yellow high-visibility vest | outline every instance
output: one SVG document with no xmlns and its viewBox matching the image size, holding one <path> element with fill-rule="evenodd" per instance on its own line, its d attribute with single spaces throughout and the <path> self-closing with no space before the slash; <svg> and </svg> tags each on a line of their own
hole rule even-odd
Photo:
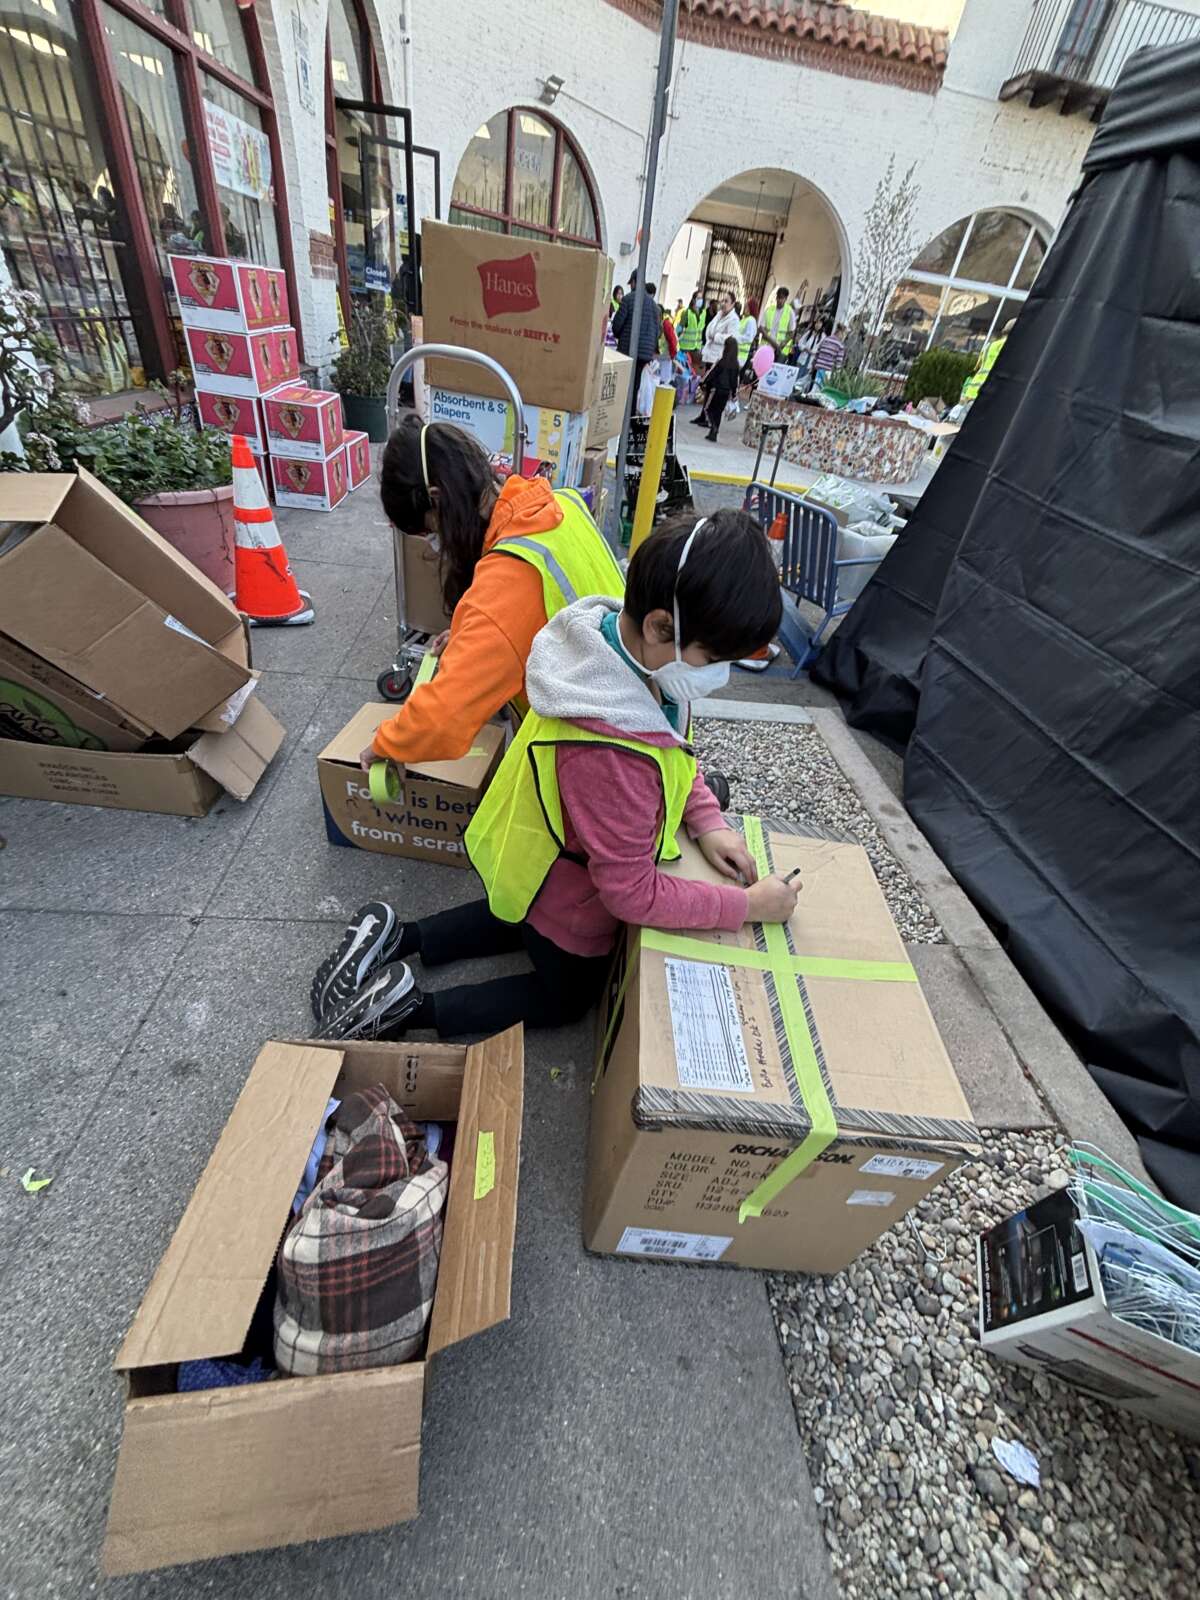
<svg viewBox="0 0 1200 1600">
<path fill-rule="evenodd" d="M 522 534 L 500 537 L 487 554 L 498 551 L 523 560 L 536 567 L 541 576 L 547 619 L 577 599 L 591 594 L 621 598 L 624 593 L 624 579 L 617 562 L 578 491 L 566 488 L 555 492 L 555 499 L 563 513 L 563 521 L 554 529 L 534 534 Z"/>
<path fill-rule="evenodd" d="M 986 348 L 976 370 L 964 383 L 960 397 L 961 404 L 976 399 L 1006 341 L 1002 337 L 991 342 Z"/>
</svg>

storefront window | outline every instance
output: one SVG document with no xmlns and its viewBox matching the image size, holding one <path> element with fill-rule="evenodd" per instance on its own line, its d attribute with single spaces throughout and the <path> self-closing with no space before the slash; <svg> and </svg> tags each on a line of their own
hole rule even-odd
<svg viewBox="0 0 1200 1600">
<path fill-rule="evenodd" d="M 452 190 L 450 221 L 528 238 L 563 238 L 599 246 L 600 239 L 599 218 L 594 195 L 579 152 L 564 129 L 533 109 L 519 108 L 497 114 L 477 129 L 462 158 Z"/>
<path fill-rule="evenodd" d="M 329 10 L 330 71 L 333 92 L 336 97 L 354 101 L 363 101 L 371 98 L 363 77 L 363 46 L 362 33 L 352 0 L 333 0 Z"/>
<path fill-rule="evenodd" d="M 228 87 L 205 74 L 202 83 L 207 128 L 228 256 L 274 266 L 281 264 L 274 206 L 271 151 L 259 109 Z"/>
<path fill-rule="evenodd" d="M 0 228 L 6 265 L 15 287 L 38 295 L 45 322 L 82 392 L 113 393 L 145 380 L 139 333 L 144 329 L 138 275 L 131 256 L 127 225 L 117 204 L 100 116 L 71 13 L 65 4 L 48 9 L 40 0 L 9 0 L 0 32 Z"/>
<path fill-rule="evenodd" d="M 248 82 L 254 82 L 255 75 L 244 29 L 234 0 L 189 0 L 193 39 L 197 46 Z"/>
</svg>

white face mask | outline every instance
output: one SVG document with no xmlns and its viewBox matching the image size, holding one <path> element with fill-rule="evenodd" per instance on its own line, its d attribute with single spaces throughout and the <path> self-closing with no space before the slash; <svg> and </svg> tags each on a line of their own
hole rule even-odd
<svg viewBox="0 0 1200 1600">
<path fill-rule="evenodd" d="M 641 672 L 658 687 L 663 697 L 679 704 L 688 704 L 714 693 L 727 683 L 730 673 L 730 662 L 720 661 L 697 666 L 683 660 L 681 652 L 681 628 L 677 589 L 679 578 L 697 534 L 707 519 L 702 518 L 696 523 L 683 547 L 677 569 L 673 607 L 674 641 L 675 659 L 652 671 L 635 662 Z"/>
</svg>

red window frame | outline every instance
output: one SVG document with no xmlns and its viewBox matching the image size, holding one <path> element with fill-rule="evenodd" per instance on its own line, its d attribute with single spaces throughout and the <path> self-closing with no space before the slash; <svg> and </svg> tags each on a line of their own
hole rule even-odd
<svg viewBox="0 0 1200 1600">
<path fill-rule="evenodd" d="M 333 86 L 331 32 L 327 22 L 325 46 L 325 134 L 328 194 L 331 208 L 337 270 L 337 287 L 345 323 L 348 328 L 351 315 L 351 300 L 341 192 L 341 175 L 338 160 L 335 95 Z M 377 102 L 383 99 L 382 82 L 370 26 L 362 0 L 350 0 L 363 46 L 362 76 L 366 98 Z M 330 0 L 330 5 L 342 4 L 342 0 Z"/>
<path fill-rule="evenodd" d="M 258 108 L 271 151 L 276 222 L 282 266 L 288 282 L 290 304 L 299 305 L 281 146 L 270 88 L 265 53 L 255 10 L 238 10 L 256 82 L 250 83 L 206 52 L 193 39 L 189 0 L 164 0 L 166 16 L 160 16 L 136 0 L 75 0 L 97 83 L 99 103 L 111 143 L 118 191 L 127 212 L 135 261 L 146 285 L 160 283 L 161 269 L 138 176 L 115 63 L 104 25 L 104 5 L 108 5 L 175 52 L 180 68 L 181 93 L 191 149 L 198 204 L 215 255 L 226 254 L 225 234 L 203 108 L 202 73 L 215 78 Z M 148 294 L 153 350 L 142 354 L 155 360 L 164 374 L 177 365 L 177 351 L 166 296 Z M 297 329 L 297 342 L 303 359 L 302 336 Z"/>
<path fill-rule="evenodd" d="M 600 249 L 600 212 L 594 187 L 579 147 L 565 127 L 539 106 L 522 104 L 510 107 L 503 113 L 506 117 L 505 209 L 499 212 L 456 200 L 452 185 L 449 202 L 451 210 L 503 222 L 506 235 L 516 227 L 552 240 Z M 555 132 L 555 149 L 552 179 L 551 220 L 548 227 L 513 214 L 513 181 L 516 116 L 523 112 L 536 116 Z M 591 238 L 571 233 L 559 227 L 561 175 L 564 148 L 569 148 L 585 183 L 595 222 L 596 237 Z"/>
</svg>

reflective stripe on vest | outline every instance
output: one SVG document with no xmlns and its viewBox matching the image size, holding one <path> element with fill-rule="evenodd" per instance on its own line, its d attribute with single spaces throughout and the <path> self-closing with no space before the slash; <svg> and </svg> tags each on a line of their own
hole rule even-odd
<svg viewBox="0 0 1200 1600">
<path fill-rule="evenodd" d="M 657 767 L 662 791 L 662 822 L 656 839 L 655 862 L 675 860 L 680 855 L 676 837 L 697 770 L 695 756 L 678 744 L 663 749 L 639 741 L 593 734 L 572 723 L 528 712 L 467 829 L 464 840 L 469 860 L 483 881 L 492 913 L 509 924 L 522 921 L 553 865 L 565 849 L 565 832 L 557 777 L 556 750 L 560 744 L 587 743 L 627 750 L 636 758 L 650 761 Z"/>
<path fill-rule="evenodd" d="M 697 351 L 701 348 L 703 329 L 699 315 L 689 306 L 683 313 L 677 328 L 678 349 L 685 353 Z"/>
<path fill-rule="evenodd" d="M 522 559 L 535 567 L 541 575 L 547 620 L 580 597 L 599 594 L 620 598 L 624 592 L 624 579 L 612 553 L 578 493 L 573 490 L 560 490 L 554 495 L 564 518 L 557 528 L 539 534 L 502 536 L 491 549 Z"/>
</svg>

